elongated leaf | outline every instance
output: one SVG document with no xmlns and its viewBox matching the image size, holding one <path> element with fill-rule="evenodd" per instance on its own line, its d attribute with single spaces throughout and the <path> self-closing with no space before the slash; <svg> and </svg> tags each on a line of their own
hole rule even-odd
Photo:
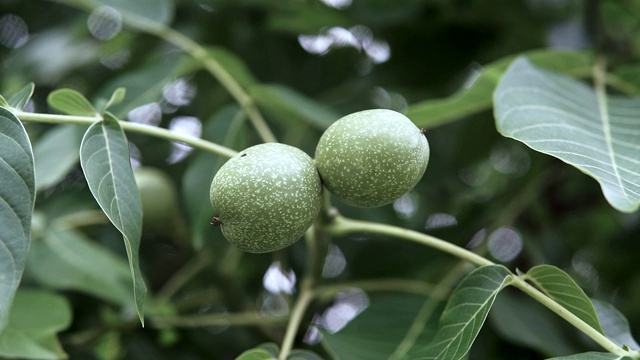
<svg viewBox="0 0 640 360">
<path fill-rule="evenodd" d="M 571 79 L 536 68 L 526 58 L 519 58 L 511 66 L 502 79 L 494 95 L 495 115 L 497 128 L 503 135 L 523 142 L 535 150 L 554 156 L 598 180 L 606 198 L 613 207 L 624 212 L 635 212 L 640 206 L 640 129 L 637 115 L 640 108 L 640 100 L 614 97 L 595 91 L 583 84 Z"/>
<path fill-rule="evenodd" d="M 36 178 L 36 190 L 40 190 L 56 184 L 63 179 L 66 174 L 79 162 L 79 149 L 83 133 L 87 127 L 71 124 L 60 125 L 49 131 L 37 141 L 34 147 L 34 151 Z"/>
<path fill-rule="evenodd" d="M 6 99 L 2 96 L 0 94 L 0 107 L 9 108 L 11 107 L 8 103 Z"/>
<path fill-rule="evenodd" d="M 442 315 L 438 332 L 422 359 L 454 360 L 461 359 L 466 355 L 480 330 L 498 293 L 511 281 L 511 272 L 502 265 L 491 265 L 478 268 L 465 277 L 454 292 Z"/>
<path fill-rule="evenodd" d="M 80 153 L 81 165 L 91 191 L 94 197 L 111 222 L 123 235 L 131 272 L 133 277 L 134 296 L 137 312 L 144 326 L 143 305 L 146 288 L 140 269 L 138 256 L 142 227 L 142 212 L 140 196 L 135 181 L 129 158 L 129 149 L 126 137 L 117 120 L 113 118 L 106 113 L 104 121 L 92 125 L 86 132 L 82 141 Z"/>
<path fill-rule="evenodd" d="M 68 229 L 58 222 L 53 222 L 47 229 L 42 239 L 35 239 L 32 243 L 27 265 L 27 272 L 43 285 L 62 290 L 74 290 L 84 292 L 127 308 L 131 308 L 131 300 L 132 296 L 130 271 L 127 263 L 121 258 L 86 238 L 83 234 L 73 229 Z"/>
<path fill-rule="evenodd" d="M 25 264 L 30 241 L 31 221 L 35 199 L 34 161 L 31 146 L 26 132 L 21 122 L 10 111 L 0 107 L 0 255 L 0 331 L 6 326 L 12 301 L 21 279 Z"/>
<path fill-rule="evenodd" d="M 492 94 L 502 76 L 516 56 L 508 56 L 483 67 L 480 73 L 470 86 L 462 89 L 449 97 L 442 99 L 427 100 L 410 106 L 406 115 L 420 127 L 432 128 L 484 110 L 490 109 L 492 104 Z M 583 75 L 589 72 L 593 63 L 593 54 L 585 52 L 571 52 L 545 49 L 528 52 L 524 54 L 534 63 L 547 69 L 574 75 Z"/>
<path fill-rule="evenodd" d="M 355 360 L 384 360 L 389 359 L 391 355 L 396 353 L 398 347 L 406 336 L 425 303 L 430 300 L 422 296 L 401 294 L 371 299 L 370 305 L 342 329 L 334 333 L 322 329 L 322 345 L 337 358 Z M 423 329 L 415 343 L 410 345 L 423 348 L 427 346 L 436 334 L 438 317 L 444 307 L 438 305 L 433 308 L 433 312 L 424 320 Z"/>
<path fill-rule="evenodd" d="M 601 333 L 604 334 L 593 305 L 584 292 L 566 272 L 556 267 L 549 265 L 540 265 L 534 267 L 528 271 L 525 278 L 532 282 L 543 292 L 549 297 L 561 305 L 566 309 L 578 317 L 590 326 Z"/>
<path fill-rule="evenodd" d="M 608 353 L 587 352 L 589 353 L 585 353 L 579 354 L 563 357 L 555 357 L 547 360 L 632 360 L 631 358 L 614 354 Z"/>
<path fill-rule="evenodd" d="M 81 116 L 93 116 L 97 113 L 93 106 L 82 94 L 75 90 L 71 89 L 58 89 L 49 94 L 47 100 L 49 105 L 53 108 L 65 114 Z"/>
<path fill-rule="evenodd" d="M 288 122 L 304 122 L 318 129 L 323 130 L 327 128 L 334 122 L 340 118 L 339 114 L 307 97 L 287 87 L 279 85 L 257 85 L 250 88 L 249 92 L 260 108 L 264 110 L 278 120 L 286 124 Z"/>
<path fill-rule="evenodd" d="M 71 308 L 64 297 L 43 291 L 29 290 L 20 290 L 16 295 L 14 305 L 9 316 L 9 323 L 6 329 L 0 333 L 0 357 L 5 358 L 36 359 L 64 359 L 66 355 L 57 339 L 56 334 L 69 326 L 71 321 Z"/>
<path fill-rule="evenodd" d="M 35 88 L 34 83 L 29 83 L 19 91 L 7 100 L 8 105 L 16 109 L 21 110 L 25 107 L 28 102 L 33 94 Z"/>
<path fill-rule="evenodd" d="M 639 350 L 640 346 L 632 336 L 628 321 L 612 304 L 602 301 L 596 300 L 592 300 L 597 315 L 606 336 L 620 347 L 626 346 L 633 350 Z"/>
</svg>

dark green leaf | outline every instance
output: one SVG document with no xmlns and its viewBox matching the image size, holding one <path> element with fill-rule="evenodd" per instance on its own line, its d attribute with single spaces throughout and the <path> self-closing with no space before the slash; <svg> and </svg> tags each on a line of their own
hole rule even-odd
<svg viewBox="0 0 640 360">
<path fill-rule="evenodd" d="M 634 350 L 639 350 L 640 346 L 632 336 L 628 321 L 612 304 L 602 301 L 596 300 L 592 300 L 597 316 L 606 336 L 620 347 L 626 346 Z"/>
<path fill-rule="evenodd" d="M 29 83 L 19 91 L 7 100 L 8 105 L 16 109 L 21 110 L 24 108 L 33 94 L 35 88 L 34 83 Z"/>
<path fill-rule="evenodd" d="M 0 331 L 7 325 L 8 315 L 15 292 L 18 287 L 25 265 L 30 242 L 31 222 L 35 199 L 34 161 L 31 146 L 26 132 L 20 120 L 5 108 L 0 108 L 0 237 L 0 262 L 2 268 L 0 286 Z"/>
<path fill-rule="evenodd" d="M 302 350 L 293 350 L 291 352 L 287 358 L 287 360 L 323 360 L 323 358 L 316 354 L 310 351 Z"/>
<path fill-rule="evenodd" d="M 484 110 L 490 109 L 492 104 L 492 94 L 497 85 L 499 80 L 516 56 L 508 56 L 485 66 L 471 85 L 444 99 L 429 100 L 411 105 L 406 115 L 420 127 L 432 128 Z M 573 75 L 583 75 L 589 72 L 593 64 L 593 54 L 585 52 L 572 52 L 545 49 L 524 53 L 531 61 L 540 66 L 548 69 Z"/>
<path fill-rule="evenodd" d="M 274 343 L 265 343 L 260 345 L 255 349 L 261 349 L 265 350 L 274 356 L 278 356 L 279 352 L 279 346 Z"/>
<path fill-rule="evenodd" d="M 82 116 L 92 116 L 96 115 L 96 111 L 89 101 L 82 94 L 75 90 L 71 89 L 58 89 L 49 94 L 47 99 L 49 106 L 59 111 L 64 114 Z"/>
<path fill-rule="evenodd" d="M 525 278 L 535 284 L 541 291 L 596 330 L 604 334 L 593 305 L 584 292 L 567 273 L 556 267 L 549 265 L 540 265 L 534 267 L 527 272 Z"/>
<path fill-rule="evenodd" d="M 322 330 L 323 337 L 322 342 L 325 348 L 337 358 L 355 360 L 368 360 L 387 359 L 398 351 L 398 346 L 402 343 L 423 307 L 427 301 L 435 301 L 422 296 L 402 294 L 371 299 L 370 305 L 342 329 L 333 334 L 325 330 Z M 415 347 L 426 346 L 436 333 L 438 316 L 443 308 L 437 304 L 423 319 L 420 335 L 413 344 L 408 344 L 409 347 Z"/>
<path fill-rule="evenodd" d="M 478 268 L 466 276 L 455 290 L 442 315 L 436 337 L 425 351 L 425 355 L 420 359 L 456 360 L 463 358 L 470 349 L 484 322 L 498 294 L 511 281 L 511 272 L 505 267 L 501 265 L 490 265 Z"/>
<path fill-rule="evenodd" d="M 338 114 L 333 112 L 329 107 L 324 106 L 305 96 L 287 87 L 279 85 L 255 85 L 248 90 L 250 94 L 261 109 L 270 114 L 275 119 L 285 124 L 289 122 L 302 122 L 313 126 L 321 130 L 328 128 L 331 124 L 340 118 Z"/>
<path fill-rule="evenodd" d="M 34 151 L 36 178 L 36 189 L 40 190 L 56 184 L 63 179 L 66 174 L 79 162 L 79 149 L 83 133 L 87 127 L 71 124 L 60 125 L 50 130 L 42 136 L 34 146 Z"/>
<path fill-rule="evenodd" d="M 602 91 L 596 91 L 577 81 L 534 67 L 526 58 L 519 58 L 510 67 L 500 82 L 494 97 L 496 126 L 503 135 L 521 141 L 535 150 L 556 157 L 588 174 L 598 181 L 606 198 L 613 207 L 624 212 L 633 212 L 640 208 L 640 141 L 640 132 L 637 128 L 637 110 L 640 106 L 640 100 L 636 99 L 608 96 Z"/>
<path fill-rule="evenodd" d="M 69 326 L 71 322 L 71 309 L 65 298 L 45 291 L 27 290 L 21 290 L 16 293 L 14 305 L 9 315 L 9 323 L 5 330 L 0 333 L 0 357 L 7 358 L 34 359 L 62 359 L 66 356 L 55 335 Z"/>
<path fill-rule="evenodd" d="M 101 298 L 127 308 L 131 308 L 131 300 L 133 295 L 131 289 L 131 278 L 128 264 L 121 258 L 93 242 L 80 232 L 58 222 L 53 222 L 47 229 L 42 239 L 36 239 L 32 242 L 27 265 L 27 272 L 43 285 L 56 289 L 81 291 Z"/>
<path fill-rule="evenodd" d="M 501 337 L 515 344 L 532 348 L 547 356 L 555 356 L 575 353 L 579 350 L 571 342 L 569 337 L 563 331 L 559 318 L 529 297 L 515 296 L 506 291 L 496 299 L 489 317 L 494 328 Z"/>
<path fill-rule="evenodd" d="M 614 354 L 606 353 L 589 352 L 587 353 L 578 354 L 564 357 L 555 357 L 547 360 L 632 360 L 631 358 Z"/>
<path fill-rule="evenodd" d="M 237 55 L 222 47 L 208 47 L 207 49 L 209 56 L 215 59 L 229 74 L 236 81 L 245 89 L 257 83 L 256 79 L 243 61 Z"/>
<path fill-rule="evenodd" d="M 95 123 L 87 130 L 82 141 L 80 155 L 81 165 L 92 194 L 111 222 L 123 235 L 133 279 L 135 305 L 140 319 L 144 325 L 143 313 L 143 306 L 146 289 L 139 265 L 138 253 L 142 229 L 142 212 L 140 196 L 135 181 L 129 158 L 129 147 L 126 137 L 117 120 L 113 118 L 106 112 L 104 121 Z"/>
</svg>

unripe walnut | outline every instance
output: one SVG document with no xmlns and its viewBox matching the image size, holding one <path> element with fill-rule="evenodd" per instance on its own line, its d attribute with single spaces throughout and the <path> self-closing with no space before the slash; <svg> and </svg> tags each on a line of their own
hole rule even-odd
<svg viewBox="0 0 640 360">
<path fill-rule="evenodd" d="M 217 216 L 213 222 L 219 224 L 225 238 L 243 250 L 255 253 L 269 252 L 283 248 L 297 241 L 312 224 L 320 211 L 322 196 L 322 185 L 313 161 L 308 155 L 295 147 L 276 143 L 265 143 L 248 148 L 232 158 L 223 165 L 213 179 L 210 192 L 210 199 Z"/>
<path fill-rule="evenodd" d="M 391 110 L 376 109 L 357 112 L 343 117 L 330 126 L 321 137 L 316 150 L 316 165 L 323 181 L 328 190 L 350 205 L 361 207 L 377 207 L 391 203 L 413 189 L 424 173 L 429 159 L 429 146 L 424 133 L 413 124 L 406 116 Z"/>
</svg>

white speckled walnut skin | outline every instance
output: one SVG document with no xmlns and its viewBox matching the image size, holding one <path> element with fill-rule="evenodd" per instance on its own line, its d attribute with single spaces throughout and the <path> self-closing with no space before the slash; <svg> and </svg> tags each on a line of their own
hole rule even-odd
<svg viewBox="0 0 640 360">
<path fill-rule="evenodd" d="M 210 199 L 220 221 L 222 233 L 227 240 L 246 252 L 260 253 L 274 251 L 290 245 L 299 239 L 313 223 L 320 210 L 322 199 L 322 185 L 313 160 L 304 152 L 292 146 L 275 143 L 267 143 L 254 146 L 244 150 L 225 163 L 214 177 L 210 191 Z"/>
<path fill-rule="evenodd" d="M 343 117 L 330 126 L 321 137 L 316 150 L 315 161 L 322 180 L 327 188 L 339 198 L 351 205 L 359 207 L 378 207 L 391 203 L 413 189 L 424 173 L 428 163 L 430 150 L 426 137 L 406 116 L 391 110 L 376 109 L 357 112 Z"/>
</svg>

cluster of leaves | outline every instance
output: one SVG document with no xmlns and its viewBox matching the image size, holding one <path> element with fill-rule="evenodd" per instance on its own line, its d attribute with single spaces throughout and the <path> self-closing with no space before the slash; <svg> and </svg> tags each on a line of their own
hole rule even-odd
<svg viewBox="0 0 640 360">
<path fill-rule="evenodd" d="M 640 207 L 640 137 L 637 114 L 640 85 L 634 40 L 640 32 L 637 7 L 609 2 L 596 11 L 604 26 L 596 29 L 610 70 L 595 51 L 526 50 L 540 46 L 549 21 L 580 13 L 581 9 L 537 9 L 517 0 L 500 5 L 521 20 L 516 25 L 491 9 L 495 4 L 461 6 L 410 0 L 401 6 L 386 2 L 354 3 L 345 11 L 316 1 L 207 1 L 199 5 L 186 1 L 65 0 L 58 3 L 27 1 L 7 5 L 43 31 L 21 48 L 7 52 L 0 77 L 0 115 L 0 200 L 0 295 L 0 356 L 12 358 L 211 358 L 270 359 L 278 356 L 284 329 L 298 333 L 297 325 L 286 325 L 292 289 L 272 290 L 264 278 L 284 267 L 303 275 L 307 261 L 328 267 L 333 259 L 343 264 L 338 272 L 315 275 L 314 300 L 303 311 L 298 345 L 313 349 L 289 351 L 288 359 L 378 359 L 460 359 L 472 357 L 493 359 L 560 356 L 564 359 L 608 359 L 639 358 L 627 319 L 606 301 L 592 301 L 578 284 L 594 297 L 614 301 L 636 325 L 640 320 L 634 286 L 640 279 L 633 266 L 640 221 L 633 213 Z M 500 259 L 491 242 L 506 228 L 524 238 L 524 250 L 516 257 L 470 271 L 466 265 L 418 244 L 386 238 L 368 222 L 360 230 L 372 234 L 355 237 L 353 231 L 317 232 L 328 249 L 309 249 L 302 242 L 274 255 L 247 255 L 227 245 L 207 223 L 213 214 L 206 195 L 213 174 L 233 151 L 274 137 L 311 153 L 320 133 L 344 113 L 374 106 L 404 111 L 418 126 L 428 128 L 433 154 L 426 176 L 411 194 L 393 205 L 379 209 L 356 209 L 334 202 L 343 215 L 432 233 L 462 246 L 474 237 L 474 251 Z M 134 162 L 163 169 L 180 190 L 180 202 L 162 226 L 142 228 L 143 208 L 130 164 L 130 147 L 135 146 Z M 393 53 L 388 63 L 380 64 L 352 49 L 332 49 L 322 58 L 301 52 L 298 34 L 321 34 L 363 23 L 373 35 L 389 41 Z M 203 119 L 202 140 L 164 129 L 184 115 Z M 460 84 L 453 80 L 476 58 L 486 63 L 463 89 L 445 98 L 430 101 Z M 123 23 L 125 28 L 110 40 L 91 38 L 96 18 L 111 25 Z M 611 353 L 606 353 L 579 336 L 539 303 L 552 309 Z M 184 141 L 197 148 L 181 161 L 171 160 L 177 148 L 165 140 Z M 328 322 L 342 309 L 351 315 L 336 318 L 349 324 L 337 328 Z M 151 126 L 133 122 L 136 112 L 156 121 Z M 527 292 L 537 302 L 510 291 L 513 286 Z M 416 50 L 417 41 L 430 40 L 429 50 Z M 35 17 L 43 9 L 56 15 L 44 20 Z M 469 37 L 479 45 L 462 42 L 451 50 L 451 44 Z M 62 115 L 39 114 L 45 105 Z M 493 332 L 479 332 L 488 317 Z M 54 55 L 47 52 L 46 42 L 58 44 Z M 591 77 L 594 87 L 574 78 Z M 134 314 L 148 322 L 141 330 Z M 607 86 L 625 96 L 610 96 Z M 63 123 L 52 127 L 38 122 Z"/>
</svg>

